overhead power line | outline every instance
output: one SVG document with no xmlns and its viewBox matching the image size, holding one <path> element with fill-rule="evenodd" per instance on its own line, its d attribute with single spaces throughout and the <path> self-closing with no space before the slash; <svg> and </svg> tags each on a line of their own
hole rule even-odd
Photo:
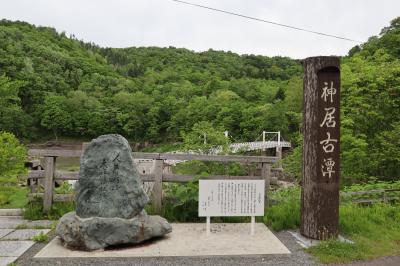
<svg viewBox="0 0 400 266">
<path fill-rule="evenodd" d="M 274 25 L 291 29 L 305 32 L 319 35 L 353 42 L 361 43 L 361 41 L 335 35 L 315 31 L 302 28 L 284 24 L 276 22 L 258 18 L 253 17 L 241 14 L 228 11 L 215 8 L 197 4 L 179 0 L 172 0 L 172 1 L 183 4 L 197 7 L 210 10 L 227 14 L 244 18 L 257 21 Z"/>
</svg>

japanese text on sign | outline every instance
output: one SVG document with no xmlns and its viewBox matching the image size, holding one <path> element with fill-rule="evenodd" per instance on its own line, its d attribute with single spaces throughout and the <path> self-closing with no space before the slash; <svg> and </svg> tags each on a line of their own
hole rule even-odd
<svg viewBox="0 0 400 266">
<path fill-rule="evenodd" d="M 212 216 L 264 216 L 264 188 L 265 180 L 199 180 L 199 217 Z"/>
</svg>

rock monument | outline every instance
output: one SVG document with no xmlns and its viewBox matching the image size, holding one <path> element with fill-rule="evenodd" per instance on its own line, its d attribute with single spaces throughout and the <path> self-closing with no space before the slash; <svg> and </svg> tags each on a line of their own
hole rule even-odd
<svg viewBox="0 0 400 266">
<path fill-rule="evenodd" d="M 101 136 L 91 142 L 81 157 L 79 177 L 76 187 L 75 201 L 76 205 L 76 212 L 67 213 L 60 220 L 55 231 L 67 247 L 88 250 L 102 249 L 111 245 L 137 243 L 155 237 L 162 236 L 172 231 L 170 224 L 163 218 L 159 216 L 150 216 L 145 212 L 144 207 L 149 200 L 143 189 L 139 174 L 134 164 L 130 147 L 126 139 L 119 135 L 112 134 Z"/>
</svg>

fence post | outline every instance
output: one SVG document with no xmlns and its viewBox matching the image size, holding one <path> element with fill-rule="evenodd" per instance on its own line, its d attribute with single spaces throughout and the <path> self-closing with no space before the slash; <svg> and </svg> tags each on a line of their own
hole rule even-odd
<svg viewBox="0 0 400 266">
<path fill-rule="evenodd" d="M 157 160 L 154 160 L 155 165 L 154 166 L 154 174 L 155 178 L 154 183 L 152 196 L 153 198 L 153 203 L 155 210 L 156 214 L 161 214 L 162 202 L 162 183 L 163 167 L 164 161 L 159 159 L 155 159 Z"/>
<path fill-rule="evenodd" d="M 56 157 L 45 156 L 44 159 L 45 176 L 44 185 L 43 207 L 43 210 L 46 214 L 50 211 L 53 199 L 54 174 L 55 170 L 55 165 Z"/>
<path fill-rule="evenodd" d="M 269 207 L 269 200 L 270 196 L 269 193 L 269 189 L 271 181 L 271 165 L 266 163 L 262 163 L 261 173 L 261 177 L 265 180 L 265 207 Z"/>
<path fill-rule="evenodd" d="M 282 148 L 281 146 L 277 146 L 276 149 L 276 156 L 278 159 L 279 160 L 277 164 L 278 166 L 278 168 L 282 168 L 282 161 L 281 163 L 282 157 Z"/>
</svg>

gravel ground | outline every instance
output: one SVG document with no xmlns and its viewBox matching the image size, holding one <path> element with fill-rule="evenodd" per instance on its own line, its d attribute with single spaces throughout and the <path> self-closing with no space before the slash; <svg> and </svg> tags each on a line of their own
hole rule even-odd
<svg viewBox="0 0 400 266">
<path fill-rule="evenodd" d="M 275 233 L 275 234 L 292 253 L 285 255 L 265 255 L 243 256 L 232 256 L 228 257 L 224 256 L 202 257 L 169 257 L 147 258 L 61 258 L 43 259 L 33 258 L 33 256 L 43 248 L 48 243 L 37 243 L 33 246 L 15 262 L 19 265 L 36 265 L 40 266 L 53 265 L 115 265 L 141 265 L 145 266 L 156 265 L 164 266 L 175 265 L 205 266 L 236 265 L 244 265 L 248 266 L 257 265 L 280 265 L 285 266 L 314 265 L 318 265 L 311 256 L 304 252 L 301 247 L 297 244 L 292 236 L 286 231 Z M 50 239 L 52 236 L 50 233 Z"/>
</svg>

